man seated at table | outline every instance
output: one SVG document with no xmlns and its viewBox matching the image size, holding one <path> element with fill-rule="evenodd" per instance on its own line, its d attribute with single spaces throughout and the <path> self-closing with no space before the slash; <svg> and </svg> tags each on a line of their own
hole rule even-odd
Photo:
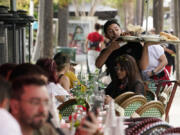
<svg viewBox="0 0 180 135">
<path fill-rule="evenodd" d="M 43 79 L 39 77 L 35 76 L 22 76 L 15 79 L 12 84 L 13 89 L 11 101 L 11 112 L 12 114 L 17 120 L 20 124 L 22 131 L 23 135 L 57 135 L 57 133 L 54 129 L 50 124 L 46 122 L 47 120 L 49 108 L 49 97 L 47 91 L 46 85 L 46 81 Z M 85 132 L 90 135 L 92 135 L 96 132 L 97 128 L 97 126 L 93 126 L 91 125 L 96 125 L 96 118 L 94 118 L 91 113 L 91 117 L 94 119 L 92 123 L 87 123 L 89 122 L 84 121 L 81 123 L 87 125 L 87 128 L 85 129 L 80 128 L 80 134 L 78 135 L 83 135 L 84 131 Z M 59 135 L 63 135 L 64 134 L 62 131 L 58 131 Z"/>
<path fill-rule="evenodd" d="M 46 121 L 48 117 L 49 105 L 49 98 L 46 86 L 46 82 L 42 79 L 39 77 L 31 76 L 27 76 L 23 77 L 24 76 L 17 78 L 13 81 L 12 86 L 13 89 L 11 101 L 10 106 L 11 104 L 11 111 L 12 115 L 16 118 L 19 123 L 20 124 L 23 135 L 55 135 L 57 134 L 53 127 L 48 123 Z"/>
</svg>

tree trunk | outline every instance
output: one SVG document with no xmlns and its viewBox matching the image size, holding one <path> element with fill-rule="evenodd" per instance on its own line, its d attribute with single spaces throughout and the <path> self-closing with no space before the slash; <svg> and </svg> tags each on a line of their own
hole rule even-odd
<svg viewBox="0 0 180 135">
<path fill-rule="evenodd" d="M 180 5 L 180 1 L 178 0 L 173 0 L 173 7 L 174 11 L 173 14 L 173 18 L 174 26 L 173 24 L 174 33 L 176 36 L 180 38 L 180 11 L 179 7 Z M 178 44 L 176 47 L 176 78 L 179 79 L 180 79 L 180 64 L 179 62 L 180 58 L 179 60 L 180 56 L 180 47 Z"/>
<path fill-rule="evenodd" d="M 44 6 L 45 2 L 44 4 L 45 1 L 43 0 L 39 0 L 39 4 L 38 15 L 38 28 L 36 41 L 34 50 L 32 54 L 32 59 L 34 62 L 38 60 L 36 59 L 38 59 L 43 56 L 43 50 L 44 40 L 43 36 L 44 30 Z"/>
<path fill-rule="evenodd" d="M 44 46 L 43 50 L 44 54 L 44 57 L 47 57 L 52 58 L 53 56 L 53 33 L 52 31 L 53 23 L 52 19 L 53 21 L 53 1 L 51 0 L 43 0 L 45 1 L 44 20 L 44 34 L 43 34 L 45 42 L 44 41 Z"/>
<path fill-rule="evenodd" d="M 67 36 L 68 32 L 67 34 L 68 20 L 69 15 L 68 12 L 69 14 L 68 10 L 68 6 L 62 6 L 64 7 L 59 7 L 58 15 L 59 21 L 59 26 L 58 30 L 59 28 L 58 32 L 59 30 L 58 39 L 58 45 L 61 46 L 67 46 L 68 42 L 67 41 Z"/>
<path fill-rule="evenodd" d="M 136 15 L 135 20 L 135 24 L 138 25 L 142 26 L 143 22 L 144 10 L 144 0 L 136 0 L 136 13 L 135 17 Z"/>
<path fill-rule="evenodd" d="M 124 24 L 126 30 L 126 26 L 129 24 L 133 24 L 134 22 L 134 1 L 132 0 L 128 0 L 126 1 L 125 1 L 123 5 L 124 6 L 125 20 L 124 18 L 125 22 L 125 26 Z"/>
<path fill-rule="evenodd" d="M 163 29 L 163 0 L 153 0 L 153 25 L 155 29 L 157 34 L 161 32 Z"/>
</svg>

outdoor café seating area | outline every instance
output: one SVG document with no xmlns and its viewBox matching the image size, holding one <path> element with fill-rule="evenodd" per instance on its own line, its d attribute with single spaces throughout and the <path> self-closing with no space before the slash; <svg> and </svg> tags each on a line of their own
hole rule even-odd
<svg viewBox="0 0 180 135">
<path fill-rule="evenodd" d="M 167 7 L 163 7 L 163 1 L 157 0 L 132 1 L 108 0 L 102 3 L 100 0 L 86 1 L 79 1 L 75 0 L 69 1 L 35 0 L 10 0 L 7 2 L 0 2 L 0 128 L 0 135 L 42 135 L 163 135 L 180 134 L 180 125 L 173 123 L 173 120 L 179 121 L 177 115 L 180 111 L 179 106 L 180 86 L 179 73 L 179 51 L 180 39 L 179 34 L 180 28 L 178 24 L 180 20 L 180 13 L 178 8 L 180 2 L 176 0 L 172 1 L 174 5 L 170 5 L 170 0 Z M 151 13 L 154 20 L 150 21 Z M 153 28 L 149 27 L 153 21 Z M 161 11 L 166 10 L 164 15 Z M 133 15 L 136 8 L 136 12 L 133 18 Z M 29 8 L 29 11 L 23 10 Z M 167 24 L 171 21 L 172 24 Z"/>
<path fill-rule="evenodd" d="M 97 80 L 97 74 L 92 75 L 86 78 L 87 77 L 83 77 L 82 81 L 86 84 L 87 88 L 85 93 L 81 92 L 76 93 L 74 92 L 83 88 L 77 87 L 72 90 L 77 97 L 73 99 L 69 99 L 58 107 L 59 112 L 61 120 L 61 125 L 66 133 L 72 133 L 75 126 L 76 128 L 80 122 L 85 115 L 87 111 L 91 111 L 94 104 L 98 104 L 99 112 L 97 117 L 99 122 L 99 127 L 104 134 L 111 134 L 115 135 L 119 133 L 123 134 L 132 135 L 145 135 L 154 134 L 154 135 L 158 134 L 159 135 L 175 133 L 179 133 L 179 128 L 169 124 L 169 112 L 171 108 L 172 102 L 178 86 L 180 85 L 179 81 L 153 81 L 145 82 L 146 92 L 145 96 L 135 94 L 134 92 L 127 92 L 122 94 L 116 98 L 108 104 L 104 104 L 105 95 L 104 94 L 104 86 L 101 81 Z M 164 82 L 172 83 L 167 87 L 162 87 Z"/>
</svg>

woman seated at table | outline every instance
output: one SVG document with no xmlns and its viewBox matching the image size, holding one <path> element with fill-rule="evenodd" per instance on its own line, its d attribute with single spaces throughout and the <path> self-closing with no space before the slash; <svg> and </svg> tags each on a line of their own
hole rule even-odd
<svg viewBox="0 0 180 135">
<path fill-rule="evenodd" d="M 47 86 L 48 92 L 50 95 L 50 96 L 54 96 L 56 100 L 55 99 L 56 107 L 57 107 L 63 102 L 66 100 L 66 96 L 70 96 L 70 94 L 58 83 L 57 82 L 57 77 L 56 64 L 54 60 L 49 58 L 42 58 L 37 61 L 36 65 L 40 66 L 46 73 L 48 77 L 48 82 Z"/>
<path fill-rule="evenodd" d="M 63 88 L 67 90 L 68 91 L 73 88 L 75 84 L 80 85 L 80 82 L 73 71 L 74 69 L 75 71 L 74 67 L 71 67 L 75 64 L 71 63 L 70 59 L 68 55 L 63 53 L 64 52 L 58 52 L 56 55 L 55 53 L 54 60 L 56 62 L 58 74 L 59 77 L 58 82 L 59 83 L 63 86 Z"/>
<path fill-rule="evenodd" d="M 112 82 L 112 85 L 108 86 L 105 90 L 106 95 L 108 95 L 112 97 L 113 98 L 115 98 L 121 94 L 125 92 L 130 91 L 135 92 L 135 93 L 144 95 L 144 84 L 143 84 L 139 70 L 135 60 L 132 56 L 128 55 L 120 55 L 116 60 L 116 67 L 114 67 L 116 71 L 116 79 L 113 79 L 117 81 Z"/>
</svg>

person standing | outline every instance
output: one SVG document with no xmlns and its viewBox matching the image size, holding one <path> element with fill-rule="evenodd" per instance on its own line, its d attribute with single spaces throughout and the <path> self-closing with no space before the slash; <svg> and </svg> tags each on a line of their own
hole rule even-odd
<svg viewBox="0 0 180 135">
<path fill-rule="evenodd" d="M 112 82 L 117 79 L 116 74 L 116 72 L 114 68 L 116 65 L 116 61 L 115 63 L 116 58 L 124 54 L 127 54 L 135 58 L 137 64 L 139 69 L 142 70 L 146 69 L 146 68 L 148 65 L 148 47 L 149 43 L 145 43 L 143 47 L 142 44 L 141 44 L 137 42 L 129 42 L 117 41 L 117 40 L 120 36 L 122 33 L 122 31 L 118 22 L 114 19 L 107 21 L 104 26 L 104 31 L 105 35 L 110 41 L 106 48 L 102 50 L 100 54 L 96 60 L 96 65 L 99 69 L 100 68 L 105 64 L 107 68 L 107 70 L 110 75 Z M 111 84 L 108 85 L 111 86 Z"/>
<path fill-rule="evenodd" d="M 86 50 L 88 58 L 88 65 L 90 72 L 90 73 L 94 73 L 96 69 L 95 63 L 96 59 L 99 55 L 99 53 L 101 49 L 101 48 L 103 45 L 104 38 L 100 33 L 99 35 L 99 31 L 101 27 L 101 25 L 97 23 L 95 25 L 95 31 L 88 34 L 87 39 L 85 44 L 86 46 Z"/>
</svg>

